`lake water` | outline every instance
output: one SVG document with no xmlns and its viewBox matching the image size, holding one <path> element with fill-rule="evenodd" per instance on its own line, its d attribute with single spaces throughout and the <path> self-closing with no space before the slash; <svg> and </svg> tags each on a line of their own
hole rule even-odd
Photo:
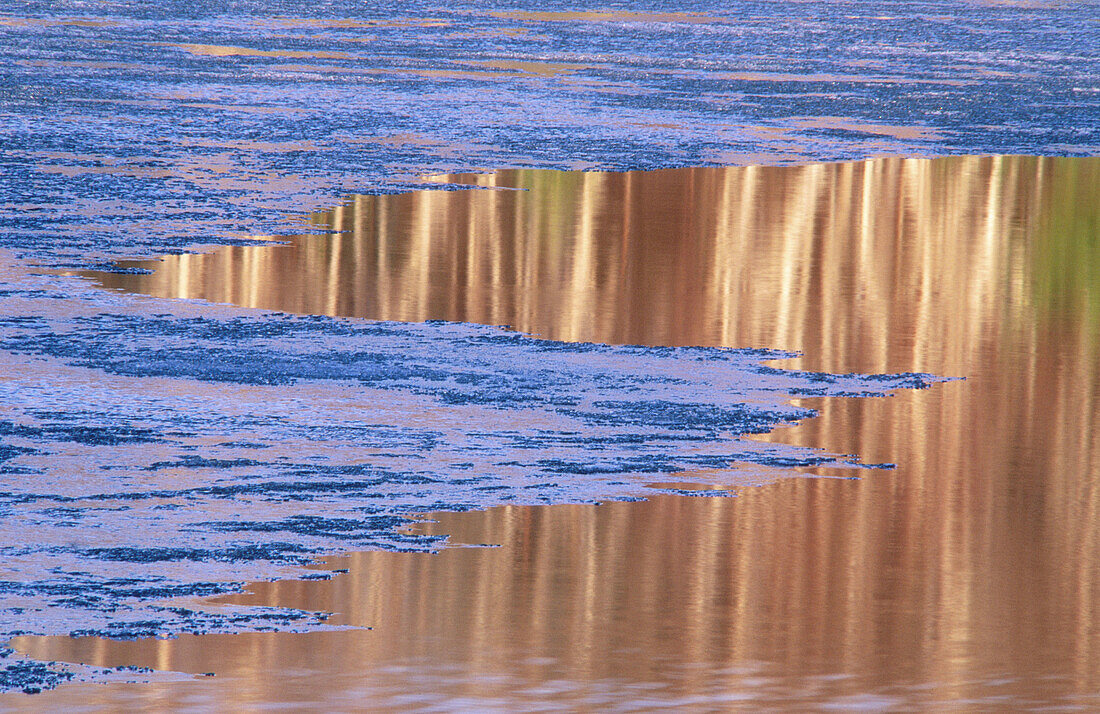
<svg viewBox="0 0 1100 714">
<path fill-rule="evenodd" d="M 88 274 L 112 289 L 286 311 L 405 321 L 436 319 L 498 324 L 553 339 L 624 344 L 772 347 L 805 353 L 781 365 L 838 372 L 922 371 L 965 379 L 879 399 L 806 399 L 820 416 L 760 438 L 895 463 L 896 470 L 802 469 L 806 477 L 743 488 L 735 470 L 704 474 L 714 488 L 731 487 L 735 499 L 659 494 L 646 503 L 512 508 L 435 516 L 416 529 L 498 548 L 450 548 L 437 555 L 366 552 L 328 560 L 321 567 L 349 570 L 329 581 L 260 583 L 221 602 L 274 604 L 335 612 L 334 622 L 375 628 L 340 632 L 198 636 L 129 642 L 84 638 L 19 638 L 15 647 L 40 658 L 155 667 L 217 676 L 140 685 L 68 685 L 35 698 L 5 699 L 6 706 L 96 708 L 161 704 L 252 708 L 317 705 L 333 708 L 536 710 L 547 704 L 582 709 L 847 709 L 1100 707 L 1100 439 L 1094 433 L 1100 408 L 1100 159 L 998 156 L 618 173 L 529 171 L 443 176 L 433 180 L 494 190 L 432 190 L 392 196 L 359 196 L 310 220 L 317 235 L 294 237 L 285 245 L 237 246 L 128 264 L 152 274 Z M 675 475 L 654 486 L 675 487 Z"/>
</svg>

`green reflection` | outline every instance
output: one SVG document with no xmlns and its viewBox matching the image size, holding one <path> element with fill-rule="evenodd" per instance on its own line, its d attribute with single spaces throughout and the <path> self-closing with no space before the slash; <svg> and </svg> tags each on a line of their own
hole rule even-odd
<svg viewBox="0 0 1100 714">
<path fill-rule="evenodd" d="M 1100 158 L 1060 159 L 1049 162 L 1049 182 L 1039 216 L 1039 229 L 1033 243 L 1033 265 L 1032 282 L 1036 303 L 1042 313 L 1062 319 L 1081 321 L 1094 326 L 1100 325 Z"/>
</svg>

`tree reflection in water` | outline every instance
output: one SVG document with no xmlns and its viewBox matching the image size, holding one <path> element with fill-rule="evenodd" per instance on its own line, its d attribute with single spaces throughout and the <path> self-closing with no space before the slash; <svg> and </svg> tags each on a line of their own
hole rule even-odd
<svg viewBox="0 0 1100 714">
<path fill-rule="evenodd" d="M 313 220 L 328 235 L 293 238 L 288 246 L 226 247 L 205 255 L 166 257 L 151 276 L 98 275 L 105 285 L 164 296 L 194 297 L 273 309 L 401 320 L 445 319 L 500 324 L 557 339 L 623 343 L 763 346 L 804 351 L 791 366 L 838 371 L 924 371 L 967 379 L 884 399 L 822 400 L 820 417 L 764 437 L 899 464 L 860 480 L 793 479 L 715 499 L 660 496 L 647 503 L 500 509 L 443 516 L 423 529 L 502 549 L 452 549 L 437 556 L 361 553 L 329 563 L 352 571 L 329 582 L 262 583 L 233 601 L 335 610 L 343 622 L 375 627 L 372 632 L 196 638 L 159 642 L 41 639 L 17 644 L 40 657 L 219 671 L 217 680 L 145 687 L 141 696 L 226 696 L 240 703 L 314 701 L 399 708 L 419 702 L 518 707 L 547 699 L 571 706 L 603 706 L 625 699 L 696 706 L 956 704 L 968 699 L 976 709 L 1058 703 L 1093 706 L 1100 681 L 1100 486 L 1098 304 L 1100 293 L 1100 159 L 959 157 L 932 160 L 886 159 L 847 164 L 601 173 L 515 171 L 439 179 L 510 190 L 441 192 L 357 198 Z M 122 689 L 106 687 L 86 695 L 118 702 Z"/>
</svg>

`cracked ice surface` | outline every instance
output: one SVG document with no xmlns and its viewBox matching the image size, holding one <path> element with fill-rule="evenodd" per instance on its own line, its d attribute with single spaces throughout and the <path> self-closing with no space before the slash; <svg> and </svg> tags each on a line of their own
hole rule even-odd
<svg viewBox="0 0 1100 714">
<path fill-rule="evenodd" d="M 97 633 L 125 637 L 213 631 L 320 626 L 314 616 L 277 610 L 224 611 L 179 604 L 178 597 L 223 593 L 242 581 L 287 575 L 318 554 L 370 548 L 431 550 L 435 541 L 400 532 L 412 513 L 487 507 L 504 503 L 541 504 L 638 497 L 655 474 L 739 466 L 747 482 L 798 465 L 846 463 L 843 456 L 742 438 L 813 414 L 788 402 L 796 396 L 878 396 L 899 388 L 922 388 L 936 380 L 928 375 L 831 375 L 780 370 L 761 363 L 785 354 L 761 350 L 631 347 L 549 342 L 489 327 L 452 323 L 403 324 L 292 316 L 116 296 L 89 289 L 74 278 L 10 278 L 0 333 L 4 377 L 0 381 L 0 546 L 4 570 L 0 593 L 0 633 Z"/>
</svg>

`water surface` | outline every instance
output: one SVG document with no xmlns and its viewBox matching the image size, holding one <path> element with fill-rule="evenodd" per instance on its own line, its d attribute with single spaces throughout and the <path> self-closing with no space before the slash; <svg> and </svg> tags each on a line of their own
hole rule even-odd
<svg viewBox="0 0 1100 714">
<path fill-rule="evenodd" d="M 291 312 L 408 321 L 436 319 L 504 325 L 551 339 L 619 344 L 712 345 L 802 350 L 815 368 L 879 370 L 927 369 L 957 375 L 972 368 L 980 342 L 996 331 L 1052 321 L 1068 308 L 1094 316 L 1100 305 L 1093 285 L 1096 160 L 1023 157 L 956 157 L 931 160 L 883 159 L 853 163 L 684 169 L 623 173 L 519 170 L 491 174 L 439 176 L 436 180 L 497 190 L 423 191 L 400 195 L 358 196 L 334 210 L 312 215 L 311 224 L 328 235 L 292 237 L 285 246 L 226 246 L 203 255 L 187 254 L 122 264 L 151 275 L 87 273 L 106 286 L 171 298 L 194 298 Z"/>
<path fill-rule="evenodd" d="M 59 690 L 34 703 L 233 702 L 244 708 L 275 702 L 401 709 L 422 707 L 523 709 L 547 701 L 571 707 L 854 708 L 967 707 L 978 710 L 1100 705 L 1100 442 L 1092 431 L 1100 416 L 1100 159 L 965 157 L 770 168 L 690 169 L 643 173 L 506 172 L 447 180 L 516 190 L 429 192 L 390 197 L 361 197 L 314 219 L 332 235 L 294 238 L 289 246 L 221 248 L 208 255 L 167 257 L 151 275 L 104 275 L 104 284 L 165 296 L 201 298 L 284 310 L 406 320 L 445 319 L 500 323 L 551 338 L 622 343 L 765 346 L 805 351 L 795 365 L 837 371 L 928 371 L 967 379 L 882 399 L 807 400 L 821 416 L 762 438 L 897 463 L 895 471 L 859 471 L 860 480 L 792 479 L 738 491 L 738 498 L 659 497 L 645 503 L 498 509 L 440 516 L 420 531 L 453 534 L 458 542 L 502 544 L 498 549 L 450 549 L 437 556 L 362 552 L 326 564 L 351 571 L 327 582 L 262 583 L 230 601 L 321 608 L 373 631 L 288 635 L 244 635 L 123 643 L 94 639 L 22 639 L 17 646 L 40 657 L 218 672 L 218 676 L 185 683 Z M 735 471 L 701 474 L 716 487 L 737 481 Z"/>
</svg>

